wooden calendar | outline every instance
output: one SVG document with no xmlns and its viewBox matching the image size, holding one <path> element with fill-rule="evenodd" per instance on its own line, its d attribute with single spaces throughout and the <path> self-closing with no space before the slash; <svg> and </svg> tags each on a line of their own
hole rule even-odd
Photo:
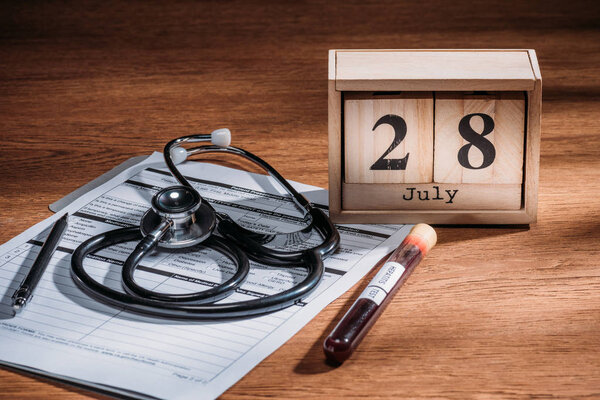
<svg viewBox="0 0 600 400">
<path fill-rule="evenodd" d="M 534 50 L 330 50 L 329 57 L 329 179 L 330 214 L 334 222 L 355 223 L 511 224 L 528 224 L 536 221 L 541 107 L 541 75 Z"/>
</svg>

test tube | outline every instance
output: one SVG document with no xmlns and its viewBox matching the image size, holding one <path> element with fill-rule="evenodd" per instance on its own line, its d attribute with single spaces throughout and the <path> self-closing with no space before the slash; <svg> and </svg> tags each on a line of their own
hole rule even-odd
<svg viewBox="0 0 600 400">
<path fill-rule="evenodd" d="M 343 363 L 354 351 L 381 314 L 392 298 L 423 258 L 435 244 L 437 240 L 436 232 L 427 224 L 416 224 L 401 244 L 390 256 L 380 270 L 326 339 L 323 346 L 325 354 L 328 359 L 337 363 Z"/>
</svg>

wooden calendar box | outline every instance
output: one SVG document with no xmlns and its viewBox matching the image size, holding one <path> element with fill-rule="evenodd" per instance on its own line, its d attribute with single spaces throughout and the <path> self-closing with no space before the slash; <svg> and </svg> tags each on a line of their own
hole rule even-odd
<svg viewBox="0 0 600 400">
<path fill-rule="evenodd" d="M 331 50 L 329 56 L 329 163 L 330 215 L 335 222 L 356 223 L 514 224 L 528 224 L 536 220 L 541 106 L 541 77 L 534 50 Z"/>
</svg>

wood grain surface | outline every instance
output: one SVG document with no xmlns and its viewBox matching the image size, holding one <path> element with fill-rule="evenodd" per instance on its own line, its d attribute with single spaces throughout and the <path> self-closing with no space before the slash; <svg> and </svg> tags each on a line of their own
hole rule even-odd
<svg viewBox="0 0 600 400">
<path fill-rule="evenodd" d="M 327 49 L 335 48 L 536 48 L 544 81 L 538 223 L 529 228 L 439 227 L 439 243 L 401 290 L 352 358 L 338 369 L 324 363 L 321 342 L 365 285 L 364 281 L 349 291 L 223 395 L 223 399 L 286 398 L 600 398 L 600 8 L 597 1 L 435 1 L 419 2 L 259 2 L 251 1 L 163 2 L 2 2 L 0 13 L 0 243 L 50 215 L 47 205 L 130 157 L 160 149 L 167 140 L 177 136 L 227 126 L 234 132 L 234 143 L 264 157 L 287 178 L 327 187 Z M 6 369 L 0 369 L 0 399 L 65 399 L 98 398 L 102 395 Z"/>
</svg>

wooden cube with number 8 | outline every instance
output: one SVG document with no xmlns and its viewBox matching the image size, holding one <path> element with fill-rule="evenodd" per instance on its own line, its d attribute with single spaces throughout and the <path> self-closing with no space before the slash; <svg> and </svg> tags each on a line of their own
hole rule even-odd
<svg viewBox="0 0 600 400">
<path fill-rule="evenodd" d="M 435 149 L 434 182 L 443 183 L 470 183 L 513 184 L 521 186 L 523 174 L 524 136 L 525 124 L 525 96 L 523 92 L 501 92 L 476 94 L 451 92 L 451 93 L 438 92 L 435 96 Z"/>
</svg>

